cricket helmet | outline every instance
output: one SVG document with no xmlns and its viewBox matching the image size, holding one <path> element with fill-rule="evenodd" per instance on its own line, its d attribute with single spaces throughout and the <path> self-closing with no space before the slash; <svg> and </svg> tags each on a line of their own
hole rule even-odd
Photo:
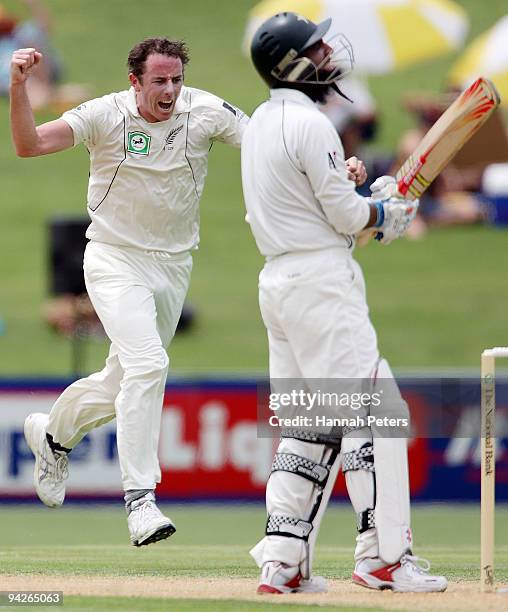
<svg viewBox="0 0 508 612">
<path fill-rule="evenodd" d="M 353 61 L 351 45 L 343 35 L 338 34 L 326 42 L 331 46 L 331 50 L 321 65 L 317 66 L 308 58 L 303 55 L 305 51 L 324 38 L 330 28 L 332 20 L 329 18 L 317 24 L 295 13 L 284 12 L 275 15 L 264 22 L 255 33 L 251 45 L 251 57 L 257 71 L 269 87 L 279 87 L 286 83 L 298 83 L 322 85 L 331 85 L 351 70 Z M 333 69 L 325 71 L 320 68 L 330 61 Z"/>
</svg>

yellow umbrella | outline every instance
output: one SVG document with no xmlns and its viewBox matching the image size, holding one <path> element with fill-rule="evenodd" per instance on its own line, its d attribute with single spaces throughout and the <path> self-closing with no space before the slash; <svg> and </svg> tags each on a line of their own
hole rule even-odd
<svg viewBox="0 0 508 612">
<path fill-rule="evenodd" d="M 483 33 L 470 44 L 462 56 L 453 67 L 450 73 L 451 84 L 462 88 L 474 81 L 479 76 L 489 77 L 495 84 L 500 94 L 502 102 L 508 104 L 508 14 L 502 18 L 490 29 Z"/>
<path fill-rule="evenodd" d="M 342 32 L 350 41 L 354 50 L 356 70 L 372 74 L 387 73 L 458 49 L 462 44 L 468 29 L 468 18 L 463 8 L 451 0 L 263 0 L 250 11 L 244 41 L 244 48 L 248 49 L 252 36 L 262 22 L 274 14 L 284 11 L 294 11 L 316 22 L 332 16 L 331 34 Z"/>
</svg>

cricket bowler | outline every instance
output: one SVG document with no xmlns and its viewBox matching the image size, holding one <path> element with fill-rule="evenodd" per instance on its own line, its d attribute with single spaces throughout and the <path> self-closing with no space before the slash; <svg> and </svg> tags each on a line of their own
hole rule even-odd
<svg viewBox="0 0 508 612">
<path fill-rule="evenodd" d="M 199 243 L 199 201 L 203 191 L 209 150 L 215 140 L 239 147 L 248 117 L 230 104 L 206 91 L 184 86 L 184 68 L 190 58 L 184 42 L 160 38 L 142 40 L 128 53 L 129 89 L 83 103 L 56 120 L 36 127 L 27 94 L 27 81 L 43 55 L 32 48 L 18 50 L 12 55 L 10 93 L 12 135 L 17 154 L 23 158 L 55 153 L 84 143 L 91 155 L 87 207 L 91 222 L 86 234 L 88 241 L 84 258 L 84 273 L 87 292 L 112 344 L 103 370 L 71 384 L 55 402 L 50 414 L 32 414 L 25 420 L 25 438 L 35 457 L 34 483 L 38 496 L 47 507 L 60 507 L 64 501 L 69 453 L 89 431 L 116 418 L 118 451 L 131 543 L 139 547 L 167 538 L 176 530 L 172 521 L 161 513 L 155 502 L 155 488 L 161 479 L 158 451 L 162 407 L 169 362 L 166 348 L 173 338 L 189 285 L 193 251 Z"/>
</svg>

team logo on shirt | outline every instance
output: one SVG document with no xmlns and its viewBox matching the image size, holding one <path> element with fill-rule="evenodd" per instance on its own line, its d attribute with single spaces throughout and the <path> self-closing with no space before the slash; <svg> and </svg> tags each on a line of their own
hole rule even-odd
<svg viewBox="0 0 508 612">
<path fill-rule="evenodd" d="M 148 155 L 149 153 L 151 137 L 143 132 L 136 131 L 134 132 L 128 132 L 128 144 L 127 148 L 128 152 L 129 152 L 141 155 Z"/>
<path fill-rule="evenodd" d="M 173 150 L 173 144 L 176 137 L 181 131 L 184 127 L 182 123 L 182 125 L 172 129 L 169 133 L 165 140 L 165 147 L 163 147 L 167 150 Z"/>
</svg>

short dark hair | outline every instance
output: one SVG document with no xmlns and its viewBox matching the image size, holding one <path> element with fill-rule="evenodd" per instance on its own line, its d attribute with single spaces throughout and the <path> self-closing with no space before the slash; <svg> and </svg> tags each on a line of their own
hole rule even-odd
<svg viewBox="0 0 508 612">
<path fill-rule="evenodd" d="M 150 54 L 155 53 L 180 58 L 184 67 L 189 61 L 189 52 L 186 44 L 182 41 L 177 41 L 159 37 L 154 38 L 148 38 L 135 45 L 129 53 L 127 65 L 130 73 L 134 74 L 140 81 L 144 72 L 146 60 Z"/>
</svg>

